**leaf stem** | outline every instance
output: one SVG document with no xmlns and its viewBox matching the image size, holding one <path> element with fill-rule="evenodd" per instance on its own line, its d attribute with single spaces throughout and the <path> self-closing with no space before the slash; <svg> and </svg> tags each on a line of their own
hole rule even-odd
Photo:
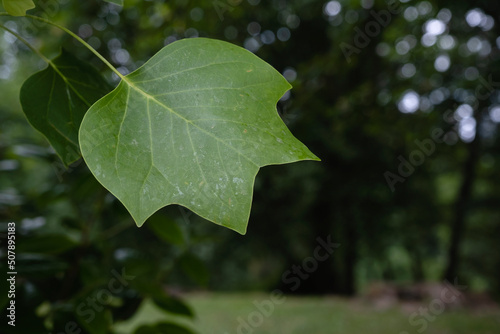
<svg viewBox="0 0 500 334">
<path fill-rule="evenodd" d="M 31 50 L 47 63 L 62 79 L 69 86 L 73 89 L 72 85 L 65 76 L 54 63 L 54 62 L 46 57 L 38 50 L 29 43 L 29 42 L 16 32 L 5 26 L 1 24 L 0 23 L 0 27 L 8 32 L 13 35 L 24 44 Z M 75 94 L 77 94 L 83 100 L 84 100 L 79 93 L 75 90 Z"/>
<path fill-rule="evenodd" d="M 0 28 L 1 28 L 5 30 L 14 36 L 24 44 L 32 51 L 49 64 L 53 63 L 51 61 L 51 60 L 46 57 L 38 50 L 32 46 L 29 42 L 16 32 L 5 26 L 1 24 L 0 23 Z"/>
<path fill-rule="evenodd" d="M 122 80 L 127 81 L 125 77 L 105 58 L 96 50 L 90 45 L 77 35 L 67 28 L 49 20 L 44 18 L 32 15 L 26 14 L 25 17 L 42 22 L 46 23 L 55 27 L 65 32 L 74 38 L 88 49 L 95 55 L 107 66 Z M 7 12 L 0 12 L 0 16 L 10 16 Z M 39 55 L 41 54 L 31 47 L 30 48 Z M 20 39 L 20 36 L 16 34 L 15 36 Z M 47 58 L 42 56 L 45 60 Z M 4 28 L 6 27 L 1 26 Z"/>
</svg>

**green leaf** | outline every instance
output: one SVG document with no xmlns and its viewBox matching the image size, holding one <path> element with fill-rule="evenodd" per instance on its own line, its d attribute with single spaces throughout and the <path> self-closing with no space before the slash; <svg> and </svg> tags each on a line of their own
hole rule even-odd
<svg viewBox="0 0 500 334">
<path fill-rule="evenodd" d="M 177 223 L 172 218 L 166 217 L 162 215 L 154 215 L 149 218 L 147 226 L 162 240 L 175 245 L 182 246 L 185 241 L 184 235 L 182 230 Z"/>
<path fill-rule="evenodd" d="M 96 69 L 84 62 L 79 60 L 63 49 L 61 54 L 53 60 L 45 70 L 36 73 L 26 80 L 21 89 L 20 99 L 24 113 L 31 125 L 46 137 L 66 166 L 79 159 L 80 155 L 78 140 L 78 132 L 82 118 L 92 104 L 111 90 L 109 86 Z"/>
<path fill-rule="evenodd" d="M 208 270 L 204 262 L 197 256 L 189 252 L 182 255 L 179 259 L 179 265 L 183 272 L 192 280 L 198 284 L 205 287 L 208 283 L 210 275 Z"/>
<path fill-rule="evenodd" d="M 133 334 L 195 334 L 192 330 L 183 326 L 179 324 L 173 323 L 164 322 L 154 325 L 144 325 L 138 328 Z"/>
<path fill-rule="evenodd" d="M 222 41 L 199 38 L 181 40 L 166 46 L 139 69 L 125 77 L 114 90 L 91 107 L 85 116 L 80 129 L 80 143 L 83 156 L 94 176 L 126 206 L 139 227 L 158 209 L 170 204 L 179 204 L 190 209 L 203 218 L 245 234 L 250 212 L 254 180 L 261 166 L 289 163 L 301 160 L 320 160 L 291 134 L 277 113 L 276 102 L 291 86 L 277 71 L 249 51 Z"/>
<path fill-rule="evenodd" d="M 3 6 L 6 11 L 11 15 L 16 16 L 25 16 L 27 10 L 35 8 L 35 5 L 32 0 L 3 0 Z"/>
<path fill-rule="evenodd" d="M 180 299 L 171 296 L 167 296 L 164 294 L 153 297 L 153 302 L 159 307 L 165 311 L 170 313 L 182 315 L 190 317 L 194 317 L 194 314 L 190 307 L 184 302 Z"/>
<path fill-rule="evenodd" d="M 110 3 L 118 4 L 117 5 L 123 6 L 124 2 L 124 0 L 103 0 Z"/>
<path fill-rule="evenodd" d="M 88 299 L 80 299 L 76 304 L 76 318 L 78 322 L 88 333 L 93 334 L 107 334 L 111 333 L 110 329 L 112 325 L 112 315 L 110 310 L 106 308 L 103 310 L 101 305 L 99 305 L 100 309 L 97 311 L 93 308 L 93 304 L 89 303 Z"/>
</svg>

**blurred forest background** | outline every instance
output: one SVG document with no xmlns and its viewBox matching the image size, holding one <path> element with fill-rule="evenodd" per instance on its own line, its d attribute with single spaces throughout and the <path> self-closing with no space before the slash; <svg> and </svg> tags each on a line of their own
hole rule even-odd
<svg viewBox="0 0 500 334">
<path fill-rule="evenodd" d="M 249 227 L 245 237 L 208 222 L 175 205 L 159 211 L 139 230 L 123 207 L 95 181 L 83 162 L 77 162 L 66 171 L 43 137 L 31 128 L 22 113 L 18 96 L 23 80 L 47 65 L 8 33 L 0 30 L 0 218 L 4 234 L 8 220 L 18 223 L 18 271 L 26 276 L 18 281 L 18 304 L 32 310 L 33 319 L 56 311 L 74 313 L 60 301 L 77 300 L 109 281 L 113 267 L 136 277 L 121 298 L 131 302 L 111 309 L 115 319 L 127 318 L 141 302 L 135 292 L 147 297 L 167 286 L 166 300 L 178 290 L 203 289 L 214 291 L 268 291 L 278 288 L 287 293 L 351 296 L 365 292 L 373 281 L 386 281 L 402 284 L 430 281 L 457 280 L 471 291 L 487 293 L 492 299 L 500 299 L 500 135 L 500 2 L 481 0 L 469 1 L 287 0 L 159 0 L 151 1 L 125 0 L 124 8 L 101 1 L 40 0 L 30 13 L 47 17 L 78 33 L 125 74 L 137 68 L 165 45 L 183 38 L 208 37 L 228 41 L 252 51 L 280 71 L 294 88 L 279 101 L 278 111 L 295 136 L 323 160 L 262 168 L 257 178 Z M 115 85 L 118 79 L 84 47 L 57 30 L 23 18 L 2 17 L 2 22 L 28 39 L 47 56 L 56 57 L 62 45 L 82 59 L 90 61 Z M 312 255 L 319 237 L 326 241 L 328 237 L 340 246 L 292 291 L 282 274 Z M 49 300 L 51 311 L 40 307 Z"/>
</svg>

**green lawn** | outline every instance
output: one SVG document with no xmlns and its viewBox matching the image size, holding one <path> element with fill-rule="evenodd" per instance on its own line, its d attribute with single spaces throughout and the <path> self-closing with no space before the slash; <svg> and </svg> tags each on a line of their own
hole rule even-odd
<svg viewBox="0 0 500 334">
<path fill-rule="evenodd" d="M 292 334 L 296 333 L 307 334 L 327 334 L 331 333 L 354 334 L 410 334 L 417 333 L 440 334 L 500 334 L 500 312 L 484 314 L 464 310 L 448 311 L 441 314 L 428 314 L 426 321 L 424 316 L 413 316 L 413 327 L 410 323 L 411 311 L 404 311 L 398 308 L 382 311 L 376 310 L 370 305 L 358 300 L 350 300 L 333 297 L 284 297 L 284 300 L 276 300 L 276 304 L 272 303 L 269 294 L 194 294 L 184 297 L 197 313 L 197 318 L 191 327 L 201 334 Z M 165 319 L 175 320 L 188 325 L 188 320 L 169 317 L 148 302 L 142 305 L 139 315 L 115 328 L 121 333 L 131 334 L 131 329 L 143 323 L 152 323 Z M 267 306 L 260 310 L 254 303 Z"/>
</svg>

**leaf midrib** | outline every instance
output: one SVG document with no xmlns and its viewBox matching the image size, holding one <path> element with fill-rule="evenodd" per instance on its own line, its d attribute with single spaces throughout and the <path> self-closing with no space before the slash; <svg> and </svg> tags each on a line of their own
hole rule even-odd
<svg viewBox="0 0 500 334">
<path fill-rule="evenodd" d="M 54 93 L 55 77 L 57 73 L 64 82 L 80 100 L 84 102 L 86 106 L 90 108 L 91 105 L 78 91 L 70 82 L 70 78 L 65 76 L 59 69 L 58 67 L 53 61 L 49 60 L 48 63 L 50 67 L 55 71 L 54 76 L 52 79 L 52 84 L 49 102 L 47 106 L 46 115 L 48 122 L 52 128 L 53 128 L 68 141 L 78 147 L 78 143 L 69 138 L 67 135 L 60 130 L 53 124 L 49 115 L 50 104 Z M 69 108 L 70 112 L 70 117 L 74 125 L 74 109 L 70 104 Z M 71 98 L 68 93 L 68 99 L 70 102 Z"/>
<path fill-rule="evenodd" d="M 67 141 L 76 146 L 78 146 L 79 145 L 75 142 L 64 133 L 54 124 L 49 116 L 50 107 L 52 102 L 52 98 L 54 94 L 56 78 L 55 80 L 56 71 L 54 74 L 52 78 L 52 86 L 51 86 L 49 99 L 47 105 L 46 111 L 45 112 L 48 123 L 53 129 L 67 140 Z M 71 112 L 70 113 L 72 119 L 73 117 L 72 108 L 70 108 Z"/>
<path fill-rule="evenodd" d="M 215 136 L 211 133 L 193 123 L 193 121 L 186 118 L 185 117 L 155 98 L 155 96 L 149 94 L 140 88 L 135 85 L 133 81 L 125 77 L 124 78 L 124 82 L 130 87 L 142 95 L 147 99 L 151 100 L 185 122 L 196 128 L 207 135 L 222 143 L 226 146 L 245 158 L 248 161 L 257 167 L 260 166 L 243 154 L 243 153 L 232 146 L 227 144 L 219 138 Z"/>
<path fill-rule="evenodd" d="M 220 139 L 204 129 L 198 126 L 191 121 L 156 99 L 155 96 L 149 94 L 135 85 L 132 81 L 125 77 L 124 78 L 124 82 L 129 88 L 126 93 L 127 97 L 126 110 L 120 124 L 115 155 L 115 171 L 118 171 L 117 163 L 118 155 L 118 149 L 120 141 L 120 136 L 122 127 L 125 120 L 128 108 L 128 100 L 130 97 L 130 87 L 142 95 L 147 99 L 147 110 L 150 133 L 150 141 L 151 163 L 150 167 L 141 187 L 142 190 L 153 168 L 157 169 L 164 179 L 173 186 L 172 182 L 155 166 L 153 156 L 152 130 L 151 123 L 151 118 L 149 108 L 149 100 L 150 100 L 169 111 L 171 115 L 175 115 L 186 123 L 187 132 L 193 152 L 196 153 L 189 129 L 189 124 L 232 150 L 259 169 L 259 165 L 254 162 L 247 157 L 240 151 Z M 198 167 L 205 183 L 208 184 L 200 163 L 196 154 L 194 154 L 196 161 Z M 230 208 L 230 204 L 226 203 L 223 199 L 218 196 L 216 196 L 223 205 Z M 236 193 L 231 185 L 232 194 L 236 197 Z M 218 144 L 217 146 L 220 158 L 220 149 Z M 227 172 L 225 167 L 224 167 L 226 175 L 230 175 Z M 221 160 L 223 162 L 222 157 Z"/>
<path fill-rule="evenodd" d="M 143 181 L 142 180 L 141 191 L 142 191 L 150 174 L 152 169 L 155 168 L 171 186 L 176 187 L 163 173 L 159 168 L 155 165 L 153 157 L 153 148 L 152 127 L 149 103 L 150 99 L 154 102 L 158 103 L 166 108 L 170 111 L 172 109 L 165 106 L 155 99 L 148 94 L 144 92 L 136 87 L 134 87 L 136 91 L 143 94 L 147 99 L 146 109 L 148 120 L 149 135 L 150 149 L 150 167 Z M 126 109 L 119 128 L 119 133 L 117 138 L 117 142 L 115 154 L 115 170 L 118 176 L 118 168 L 117 164 L 118 156 L 118 151 L 120 144 L 120 138 L 121 130 L 127 114 L 129 101 L 131 95 L 130 92 L 130 88 L 134 86 L 129 86 L 126 93 L 127 97 Z M 191 122 L 175 112 L 171 112 L 170 115 L 175 114 L 179 116 L 186 121 L 186 125 L 188 130 L 188 134 L 193 152 L 195 156 L 198 167 L 205 183 L 208 184 L 208 181 L 207 181 L 200 163 L 195 152 L 196 151 L 193 143 L 191 137 L 188 126 Z M 217 197 L 224 206 L 230 207 L 223 199 L 218 196 Z M 196 127 L 204 131 L 204 129 L 198 127 L 193 124 Z M 215 137 L 217 140 L 222 142 L 219 138 Z M 140 201 L 142 201 L 142 196 L 140 196 Z M 235 195 L 234 189 L 232 194 Z M 121 181 L 120 177 L 117 178 L 122 182 Z M 229 174 L 226 172 L 227 176 Z M 245 156 L 241 154 L 239 155 Z"/>
</svg>

